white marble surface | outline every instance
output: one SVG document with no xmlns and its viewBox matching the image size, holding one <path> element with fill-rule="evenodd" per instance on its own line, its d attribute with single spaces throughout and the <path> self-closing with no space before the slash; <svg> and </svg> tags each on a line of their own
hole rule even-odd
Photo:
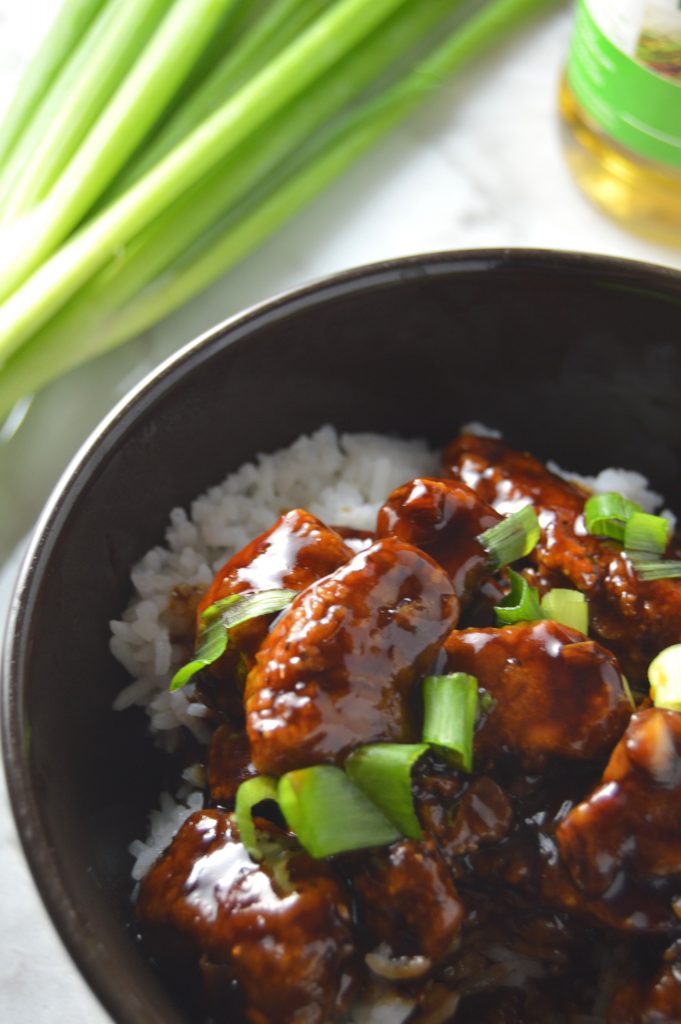
<svg viewBox="0 0 681 1024">
<path fill-rule="evenodd" d="M 15 438 L 0 445 L 1 520 L 0 525 L 0 563 L 4 562 L 32 524 L 51 487 L 90 429 L 133 382 L 184 341 L 231 313 L 282 290 L 354 264 L 421 251 L 486 246 L 531 246 L 595 251 L 681 267 L 681 254 L 633 238 L 593 210 L 573 186 L 561 157 L 555 95 L 569 35 L 570 9 L 558 7 L 555 14 L 546 17 L 454 82 L 445 85 L 425 108 L 242 266 L 179 313 L 132 344 L 63 379 L 40 395 Z M 0 1021 L 40 1024 L 103 1024 L 108 1018 L 73 967 L 42 908 L 24 864 L 3 789 L 0 804 Z M 0 0 L 0 106 L 4 103 L 23 64 L 58 0 Z M 16 562 L 11 559 L 0 578 L 0 624 Z"/>
</svg>

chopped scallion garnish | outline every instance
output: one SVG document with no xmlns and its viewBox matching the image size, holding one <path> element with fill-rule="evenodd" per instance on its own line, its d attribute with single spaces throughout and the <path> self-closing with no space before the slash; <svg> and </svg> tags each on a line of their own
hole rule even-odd
<svg viewBox="0 0 681 1024">
<path fill-rule="evenodd" d="M 284 589 L 271 589 L 262 591 L 231 595 L 212 604 L 201 615 L 202 629 L 194 658 L 175 673 L 170 685 L 170 690 L 174 691 L 186 685 L 197 672 L 215 662 L 225 653 L 229 640 L 229 630 L 251 619 L 283 610 L 290 605 L 296 595 L 295 591 Z"/>
<path fill-rule="evenodd" d="M 587 530 L 592 535 L 609 537 L 620 542 L 624 541 L 626 523 L 634 514 L 643 512 L 641 506 L 623 497 L 614 491 L 601 494 L 593 495 L 586 501 L 584 508 L 584 517 Z"/>
<path fill-rule="evenodd" d="M 545 617 L 576 630 L 584 634 L 588 634 L 589 618 L 588 602 L 584 594 L 575 590 L 555 588 L 546 593 L 541 600 L 541 608 Z"/>
<path fill-rule="evenodd" d="M 462 673 L 426 677 L 424 683 L 424 715 L 423 740 L 437 749 L 464 771 L 471 772 L 473 765 L 473 736 L 478 708 L 478 683 L 475 677 Z"/>
<path fill-rule="evenodd" d="M 407 744 L 379 743 L 362 747 L 353 752 L 345 763 L 345 771 L 352 782 L 366 794 L 369 798 L 404 835 L 414 839 L 421 838 L 421 828 L 414 806 L 412 791 L 412 771 L 415 764 L 428 749 L 426 744 L 413 745 Z"/>
<path fill-rule="evenodd" d="M 627 554 L 639 578 L 644 581 L 651 581 L 681 577 L 681 561 L 657 558 L 649 552 L 642 552 L 628 551 Z"/>
<path fill-rule="evenodd" d="M 648 667 L 648 678 L 650 685 L 650 695 L 656 707 L 677 711 L 681 711 L 681 644 L 675 644 L 661 651 Z"/>
<path fill-rule="evenodd" d="M 529 554 L 538 542 L 540 535 L 540 527 L 533 505 L 527 505 L 506 517 L 500 522 L 477 537 L 478 542 L 488 552 L 491 569 L 497 570 Z"/>
<path fill-rule="evenodd" d="M 510 569 L 509 572 L 511 586 L 510 591 L 494 609 L 497 626 L 501 626 L 515 623 L 521 621 L 534 621 L 544 617 L 540 604 L 538 592 L 528 584 L 524 577 Z"/>
<path fill-rule="evenodd" d="M 321 858 L 348 851 L 388 845 L 400 837 L 400 832 L 350 779 L 341 769 L 330 765 L 317 765 L 288 772 L 279 780 L 278 797 L 280 808 L 288 824 L 305 850 L 314 858 Z"/>
<path fill-rule="evenodd" d="M 263 858 L 258 846 L 256 829 L 253 822 L 252 813 L 254 807 L 267 800 L 278 802 L 278 795 L 277 780 L 268 776 L 258 776 L 242 782 L 237 790 L 235 808 L 236 818 L 241 840 L 253 860 L 259 860 Z"/>
<path fill-rule="evenodd" d="M 622 687 L 631 707 L 635 709 L 636 705 L 631 688 L 626 677 L 622 673 L 621 678 Z"/>
<path fill-rule="evenodd" d="M 663 554 L 666 549 L 669 537 L 670 525 L 665 518 L 642 512 L 637 512 L 632 514 L 625 524 L 624 531 L 624 545 L 627 550 Z"/>
</svg>

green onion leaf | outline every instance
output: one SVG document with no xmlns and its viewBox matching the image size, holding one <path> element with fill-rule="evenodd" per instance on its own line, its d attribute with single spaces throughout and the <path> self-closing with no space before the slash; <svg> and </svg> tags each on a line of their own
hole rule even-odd
<svg viewBox="0 0 681 1024">
<path fill-rule="evenodd" d="M 681 644 L 675 644 L 661 651 L 648 667 L 648 678 L 650 685 L 650 695 L 656 707 L 677 711 L 681 711 Z"/>
<path fill-rule="evenodd" d="M 540 535 L 540 529 L 536 513 L 532 505 L 528 505 L 506 517 L 502 521 L 478 536 L 477 540 L 488 553 L 491 569 L 497 570 L 529 554 L 538 542 Z"/>
<path fill-rule="evenodd" d="M 404 835 L 414 839 L 421 838 L 421 828 L 414 806 L 412 791 L 412 770 L 415 763 L 429 749 L 426 744 L 405 744 L 379 743 L 360 747 L 351 754 L 345 764 L 345 771 L 350 779 L 385 815 Z"/>
<path fill-rule="evenodd" d="M 252 859 L 258 861 L 263 858 L 258 846 L 256 829 L 253 822 L 252 813 L 254 807 L 267 800 L 278 802 L 277 780 L 268 776 L 258 776 L 242 782 L 237 790 L 235 808 L 236 818 L 241 840 Z"/>
<path fill-rule="evenodd" d="M 627 554 L 639 578 L 644 581 L 651 581 L 681 577 L 681 561 L 656 558 L 648 552 L 636 552 L 628 551 Z"/>
<path fill-rule="evenodd" d="M 636 705 L 631 688 L 626 677 L 621 673 L 621 679 L 622 687 L 627 698 L 632 708 L 635 709 Z"/>
<path fill-rule="evenodd" d="M 278 797 L 280 807 L 288 824 L 305 850 L 313 857 L 318 859 L 348 851 L 388 845 L 400 837 L 400 832 L 381 812 L 360 789 L 355 786 L 341 769 L 328 765 L 317 765 L 288 772 L 279 780 Z"/>
<path fill-rule="evenodd" d="M 642 509 L 640 505 L 626 499 L 616 492 L 608 492 L 603 494 L 593 495 L 586 501 L 584 508 L 584 515 L 587 531 L 592 535 L 609 537 L 620 542 L 624 541 L 626 522 L 636 513 L 642 513 Z"/>
<path fill-rule="evenodd" d="M 216 602 L 205 610 L 202 614 L 202 618 L 211 619 L 218 614 L 221 622 L 228 630 L 256 617 L 281 611 L 288 607 L 297 595 L 297 591 L 286 589 L 268 589 L 261 591 L 234 595 Z"/>
<path fill-rule="evenodd" d="M 478 691 L 478 718 L 489 713 L 493 710 L 496 705 L 496 700 L 487 690 L 479 688 Z"/>
<path fill-rule="evenodd" d="M 521 621 L 534 621 L 544 618 L 540 604 L 538 592 L 535 588 L 530 587 L 524 577 L 510 569 L 511 590 L 494 609 L 497 626 L 511 624 Z"/>
<path fill-rule="evenodd" d="M 478 709 L 478 683 L 475 677 L 462 673 L 455 673 L 447 675 L 426 677 L 424 684 L 424 714 L 423 741 L 436 748 L 464 771 L 471 772 L 473 765 L 473 735 Z"/>
<path fill-rule="evenodd" d="M 666 549 L 669 537 L 670 525 L 665 518 L 642 512 L 637 512 L 632 514 L 625 524 L 624 533 L 624 549 L 663 554 Z"/>
<path fill-rule="evenodd" d="M 555 588 L 545 594 L 541 600 L 541 609 L 545 617 L 576 630 L 586 635 L 588 634 L 589 616 L 589 611 L 587 599 L 581 592 L 569 589 Z"/>
<path fill-rule="evenodd" d="M 203 627 L 194 658 L 175 673 L 170 685 L 171 692 L 181 688 L 200 670 L 215 662 L 225 653 L 229 640 L 229 630 L 251 619 L 283 610 L 291 604 L 297 592 L 285 589 L 270 589 L 262 591 L 231 595 L 209 606 L 201 615 L 201 619 Z"/>
</svg>

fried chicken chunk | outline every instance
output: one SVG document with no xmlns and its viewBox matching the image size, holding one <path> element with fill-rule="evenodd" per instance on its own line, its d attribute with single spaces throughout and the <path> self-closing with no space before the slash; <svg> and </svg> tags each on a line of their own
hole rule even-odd
<svg viewBox="0 0 681 1024">
<path fill-rule="evenodd" d="M 600 894 L 607 890 L 622 869 L 642 880 L 652 880 L 681 873 L 681 713 L 650 707 L 633 715 L 626 731 L 614 750 L 598 786 L 586 799 L 572 810 L 556 830 L 561 856 L 577 885 L 588 894 Z"/>
<path fill-rule="evenodd" d="M 280 517 L 271 528 L 257 537 L 231 558 L 218 570 L 212 583 L 199 605 L 199 614 L 216 601 L 238 593 L 282 588 L 300 591 L 316 580 L 330 573 L 352 557 L 353 553 L 336 531 L 326 526 L 318 519 L 302 509 L 293 509 Z"/>
<path fill-rule="evenodd" d="M 204 810 L 190 815 L 170 846 L 142 880 L 137 905 L 138 918 L 151 948 L 163 958 L 169 954 L 190 956 L 212 983 L 222 975 L 222 993 L 230 991 L 226 979 L 238 984 L 245 1017 L 249 1024 L 323 1024 L 336 1019 L 348 1003 L 354 969 L 354 952 L 349 901 L 344 889 L 327 864 L 311 860 L 306 854 L 292 847 L 283 834 L 271 827 L 271 850 L 265 843 L 265 858 L 259 865 L 253 862 L 241 843 L 235 823 L 229 814 L 216 810 Z M 232 1020 L 230 1006 L 213 1007 L 223 1020 Z"/>
<path fill-rule="evenodd" d="M 466 606 L 485 577 L 489 574 L 488 555 L 476 538 L 503 518 L 489 505 L 480 499 L 471 488 L 457 481 L 426 478 L 417 478 L 394 490 L 379 511 L 377 522 L 377 536 L 394 536 L 425 551 L 447 571 L 461 604 Z"/>
<path fill-rule="evenodd" d="M 264 640 L 246 683 L 247 726 L 254 764 L 261 773 L 278 775 L 299 767 L 320 763 L 340 763 L 351 750 L 363 744 L 382 741 L 409 742 L 418 739 L 413 703 L 415 685 L 431 664 L 440 645 L 458 619 L 459 603 L 445 571 L 425 554 L 395 539 L 387 538 L 377 542 L 328 577 L 313 584 L 297 598 Z"/>
<path fill-rule="evenodd" d="M 463 435 L 447 446 L 442 459 L 445 473 L 473 488 L 480 498 L 505 515 L 526 503 L 534 504 L 542 528 L 541 539 L 530 557 L 536 568 L 536 582 L 542 590 L 570 586 L 582 591 L 589 599 L 590 628 L 594 635 L 617 655 L 628 678 L 638 681 L 644 678 L 648 664 L 664 647 L 681 641 L 681 579 L 642 581 L 619 545 L 587 534 L 582 514 L 587 493 L 552 473 L 539 461 L 527 453 L 517 451 L 501 440 Z"/>
<path fill-rule="evenodd" d="M 607 1020 L 609 1024 L 674 1024 L 681 1020 L 681 940 L 677 940 L 664 954 L 662 966 L 652 981 L 648 983 L 634 982 L 623 987 L 615 996 L 609 1009 Z"/>
<path fill-rule="evenodd" d="M 464 909 L 449 872 L 432 840 L 420 841 L 405 839 L 385 849 L 372 851 L 364 856 L 362 866 L 353 876 L 353 889 L 357 898 L 362 932 L 369 935 L 373 943 L 387 946 L 392 957 L 421 957 L 428 962 L 423 965 L 424 971 L 437 964 L 450 952 L 458 936 L 464 916 Z"/>
<path fill-rule="evenodd" d="M 234 595 L 273 589 L 303 590 L 311 583 L 327 575 L 352 558 L 353 552 L 336 532 L 304 510 L 293 509 L 280 517 L 274 525 L 229 559 L 218 571 L 197 609 L 197 632 L 202 628 L 201 615 L 211 604 Z M 238 718 L 241 711 L 241 694 L 234 684 L 235 680 L 244 678 L 273 618 L 272 614 L 258 616 L 236 626 L 230 632 L 230 643 L 222 657 L 202 677 L 200 691 L 204 701 Z"/>
<path fill-rule="evenodd" d="M 492 696 L 494 704 L 483 719 L 475 738 L 476 757 L 483 761 L 508 753 L 518 755 L 526 767 L 541 767 L 547 756 L 584 760 L 607 755 L 624 731 L 632 709 L 623 689 L 621 675 L 616 659 L 605 649 L 576 631 L 553 621 L 536 621 L 499 628 L 456 630 L 445 641 L 446 671 L 465 672 L 476 677 L 480 686 Z"/>
</svg>

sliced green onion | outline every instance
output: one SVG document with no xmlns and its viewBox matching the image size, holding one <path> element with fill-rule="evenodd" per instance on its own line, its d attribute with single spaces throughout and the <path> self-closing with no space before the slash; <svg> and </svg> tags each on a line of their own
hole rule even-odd
<svg viewBox="0 0 681 1024">
<path fill-rule="evenodd" d="M 632 691 L 627 679 L 622 673 L 621 678 L 622 687 L 627 698 L 631 706 L 635 709 L 636 706 Z"/>
<path fill-rule="evenodd" d="M 278 795 L 277 780 L 268 776 L 259 776 L 247 780 L 241 783 L 236 793 L 235 813 L 240 836 L 242 842 L 253 860 L 262 860 L 262 854 L 258 845 L 256 828 L 253 822 L 252 811 L 259 804 L 268 800 L 278 802 Z"/>
<path fill-rule="evenodd" d="M 226 628 L 230 629 L 256 617 L 281 611 L 288 607 L 297 595 L 296 591 L 288 589 L 278 589 L 274 588 L 256 592 L 234 595 L 216 602 L 210 606 L 202 613 L 202 617 L 211 620 L 219 614 L 222 623 Z M 236 601 L 231 600 L 234 596 L 238 597 Z"/>
<path fill-rule="evenodd" d="M 479 716 L 485 715 L 491 712 L 496 705 L 496 700 L 487 690 L 479 688 L 478 691 L 478 712 Z"/>
<path fill-rule="evenodd" d="M 521 621 L 534 621 L 544 617 L 539 599 L 538 591 L 530 586 L 523 576 L 509 569 L 511 585 L 510 591 L 494 609 L 496 624 L 500 626 L 511 624 Z"/>
<path fill-rule="evenodd" d="M 670 524 L 665 518 L 642 512 L 637 512 L 632 514 L 625 524 L 624 533 L 624 545 L 626 549 L 661 554 L 665 551 L 668 543 L 670 528 Z"/>
<path fill-rule="evenodd" d="M 628 551 L 627 554 L 639 578 L 644 581 L 651 581 L 681 577 L 681 561 L 655 558 L 648 552 L 636 552 Z"/>
<path fill-rule="evenodd" d="M 414 839 L 421 838 L 421 828 L 414 806 L 412 791 L 412 771 L 416 762 L 429 749 L 427 745 L 381 743 L 360 747 L 350 755 L 345 764 L 345 771 L 350 779 L 385 815 L 404 835 Z"/>
<path fill-rule="evenodd" d="M 675 644 L 663 650 L 650 664 L 648 670 L 648 678 L 650 685 L 650 695 L 656 707 L 677 711 L 681 711 L 681 644 Z"/>
<path fill-rule="evenodd" d="M 225 653 L 229 640 L 229 630 L 251 619 L 283 610 L 290 605 L 296 595 L 296 591 L 284 589 L 270 589 L 258 592 L 231 595 L 209 606 L 201 615 L 202 630 L 194 658 L 175 673 L 170 685 L 171 692 L 183 687 L 197 672 L 215 662 Z"/>
<path fill-rule="evenodd" d="M 328 765 L 318 765 L 289 772 L 279 780 L 278 797 L 280 808 L 288 824 L 305 850 L 313 857 L 317 859 L 348 851 L 388 845 L 400 837 L 400 832 L 369 799 L 339 768 Z"/>
<path fill-rule="evenodd" d="M 584 508 L 584 517 L 587 530 L 592 535 L 609 537 L 620 542 L 624 541 L 626 523 L 634 514 L 643 512 L 641 506 L 623 497 L 615 492 L 608 492 L 603 494 L 593 495 L 586 501 Z"/>
<path fill-rule="evenodd" d="M 501 522 L 478 536 L 477 540 L 488 553 L 491 568 L 497 570 L 529 554 L 538 542 L 540 535 L 540 527 L 533 505 L 528 505 L 504 518 Z"/>
<path fill-rule="evenodd" d="M 478 709 L 478 683 L 475 677 L 462 673 L 426 677 L 424 684 L 424 714 L 423 741 L 435 747 L 464 771 L 471 772 L 473 765 L 473 735 Z"/>
<path fill-rule="evenodd" d="M 589 623 L 589 611 L 587 599 L 581 592 L 569 589 L 555 588 L 545 594 L 541 600 L 541 608 L 544 616 L 587 635 Z"/>
</svg>

